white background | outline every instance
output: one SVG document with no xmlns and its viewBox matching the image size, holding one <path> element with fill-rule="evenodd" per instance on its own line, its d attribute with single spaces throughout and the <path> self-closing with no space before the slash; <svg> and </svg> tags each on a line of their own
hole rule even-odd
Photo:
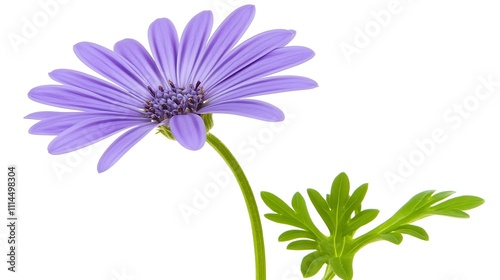
<svg viewBox="0 0 500 280">
<path fill-rule="evenodd" d="M 321 87 L 309 91 L 284 93 L 262 98 L 286 110 L 286 123 L 271 126 L 265 122 L 228 115 L 216 115 L 213 133 L 225 142 L 240 161 L 256 193 L 270 191 L 289 201 L 294 193 L 312 187 L 326 194 L 334 177 L 343 170 L 348 174 L 354 187 L 369 181 L 370 187 L 364 207 L 382 209 L 375 222 L 382 222 L 413 195 L 426 189 L 453 190 L 486 198 L 486 204 L 470 212 L 472 218 L 467 220 L 433 217 L 417 223 L 427 229 L 431 239 L 428 243 L 407 236 L 400 246 L 387 243 L 374 244 L 359 252 L 354 263 L 356 280 L 457 280 L 498 279 L 498 238 L 500 133 L 500 87 L 495 87 L 490 95 L 479 100 L 473 96 L 482 76 L 500 82 L 500 22 L 498 1 L 435 1 L 425 0 L 327 1 L 254 1 L 232 0 L 176 1 L 102 1 L 62 0 L 44 23 L 43 9 L 37 0 L 3 2 L 0 7 L 1 35 L 1 167 L 5 169 L 1 178 L 6 181 L 6 165 L 15 164 L 18 169 L 18 212 L 19 220 L 18 273 L 9 273 L 5 261 L 0 266 L 0 279 L 86 279 L 109 280 L 204 279 L 254 279 L 253 249 L 248 218 L 241 194 L 233 178 L 228 176 L 223 162 L 208 145 L 198 152 L 188 151 L 161 136 L 151 133 L 107 172 L 98 175 L 96 168 L 99 157 L 116 135 L 79 152 L 59 156 L 49 155 L 46 148 L 52 137 L 29 135 L 27 131 L 34 121 L 22 119 L 27 114 L 48 108 L 27 99 L 27 92 L 35 86 L 52 83 L 46 73 L 58 68 L 69 68 L 92 73 L 73 55 L 72 46 L 79 41 L 91 41 L 110 48 L 122 38 L 134 38 L 147 45 L 147 29 L 150 22 L 159 17 L 169 17 L 181 31 L 189 19 L 201 10 L 213 9 L 216 25 L 237 6 L 250 2 L 257 6 L 256 18 L 244 38 L 275 28 L 295 29 L 298 34 L 291 44 L 308 46 L 317 53 L 314 59 L 287 72 L 314 78 Z M 299 264 L 306 252 L 286 251 L 286 244 L 276 242 L 278 235 L 289 228 L 263 220 L 267 248 L 268 279 L 287 280 L 300 279 Z M 416 142 L 429 138 L 436 129 L 443 131 L 444 139 L 422 158 Z M 397 7 L 382 26 L 374 20 L 374 15 L 388 9 L 388 4 Z M 6 228 L 3 221 L 0 230 L 0 260 L 6 259 Z M 402 160 L 408 160 L 412 154 L 416 157 L 413 172 L 398 172 Z M 38 29 L 24 37 L 21 30 L 35 16 Z M 6 189 L 5 185 L 0 193 L 1 216 L 6 217 Z M 389 171 L 405 181 L 392 184 L 385 179 Z M 465 102 L 467 108 L 462 118 L 452 110 Z M 348 43 L 357 52 L 347 56 L 342 50 Z M 197 214 L 181 215 L 181 207 L 194 209 Z M 24 42 L 16 46 L 9 38 L 23 36 Z M 371 32 L 364 44 L 359 37 L 367 28 Z M 261 213 L 269 212 L 258 196 Z M 203 201 L 199 196 L 208 190 L 211 197 Z"/>
</svg>

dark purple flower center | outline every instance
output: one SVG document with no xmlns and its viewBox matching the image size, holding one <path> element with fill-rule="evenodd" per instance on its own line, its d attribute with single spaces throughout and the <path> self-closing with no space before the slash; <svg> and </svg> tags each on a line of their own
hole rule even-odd
<svg viewBox="0 0 500 280">
<path fill-rule="evenodd" d="M 161 85 L 156 89 L 154 89 L 150 86 L 147 87 L 152 98 L 148 100 L 144 106 L 144 113 L 146 117 L 151 119 L 154 122 L 160 122 L 167 120 L 176 115 L 195 113 L 201 106 L 204 100 L 205 96 L 203 88 L 199 86 L 202 82 L 198 81 L 195 85 L 191 84 L 187 87 L 176 87 L 171 80 L 169 83 L 169 88 L 165 88 Z"/>
</svg>

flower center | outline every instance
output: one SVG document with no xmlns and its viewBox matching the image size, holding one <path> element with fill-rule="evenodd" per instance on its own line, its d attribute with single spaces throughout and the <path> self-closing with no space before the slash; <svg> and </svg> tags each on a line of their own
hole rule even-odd
<svg viewBox="0 0 500 280">
<path fill-rule="evenodd" d="M 144 106 L 144 115 L 148 118 L 150 118 L 152 122 L 160 122 L 167 120 L 176 115 L 194 113 L 199 109 L 203 102 L 205 97 L 203 88 L 199 86 L 202 82 L 198 81 L 195 85 L 191 84 L 187 87 L 176 87 L 171 80 L 169 83 L 169 88 L 165 89 L 161 84 L 156 90 L 149 86 L 148 89 L 152 97 L 152 98 L 148 100 Z"/>
</svg>

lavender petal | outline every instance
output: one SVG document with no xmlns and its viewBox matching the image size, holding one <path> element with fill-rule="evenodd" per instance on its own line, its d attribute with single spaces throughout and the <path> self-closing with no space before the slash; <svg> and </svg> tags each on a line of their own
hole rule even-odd
<svg viewBox="0 0 500 280">
<path fill-rule="evenodd" d="M 178 36 L 175 27 L 169 19 L 165 18 L 161 18 L 154 21 L 150 26 L 148 31 L 150 47 L 154 58 L 163 74 L 164 78 L 167 82 L 169 80 L 176 81 L 177 79 L 176 74 L 176 70 L 178 46 Z"/>
<path fill-rule="evenodd" d="M 111 167 L 128 151 L 137 143 L 143 138 L 153 129 L 157 127 L 157 123 L 146 123 L 133 128 L 127 131 L 117 138 L 106 150 L 99 160 L 97 168 L 99 173 L 103 172 L 107 170 Z"/>
<path fill-rule="evenodd" d="M 225 89 L 230 88 L 236 85 L 267 76 L 303 63 L 304 62 L 310 59 L 314 56 L 314 52 L 308 48 L 297 46 L 290 46 L 276 49 L 226 79 L 220 81 L 213 87 L 210 90 L 214 92 L 220 92 Z"/>
<path fill-rule="evenodd" d="M 284 120 L 284 115 L 282 111 L 278 108 L 268 103 L 262 101 L 256 100 L 235 100 L 219 103 L 210 103 L 197 112 L 202 114 L 211 113 L 223 113 L 236 115 L 248 117 L 266 121 L 280 121 Z"/>
<path fill-rule="evenodd" d="M 39 112 L 35 112 L 28 115 L 24 117 L 25 119 L 42 120 L 59 116 L 66 114 L 66 112 L 59 112 L 45 111 L 41 111 Z"/>
<path fill-rule="evenodd" d="M 203 82 L 207 79 L 209 74 L 219 60 L 220 61 L 225 56 L 228 51 L 234 47 L 234 46 L 243 35 L 249 26 L 253 19 L 255 14 L 255 7 L 251 5 L 245 5 L 235 10 L 224 20 L 211 37 L 204 50 L 194 69 L 193 77 L 194 77 Z"/>
<path fill-rule="evenodd" d="M 273 50 L 284 46 L 290 42 L 295 35 L 295 31 L 285 30 L 273 30 L 261 33 L 249 39 L 241 44 L 233 50 L 223 59 L 217 63 L 213 72 L 205 82 L 206 86 L 209 90 L 211 86 L 242 69 Z"/>
<path fill-rule="evenodd" d="M 99 117 L 97 118 L 87 119 L 76 124 L 65 130 L 52 140 L 48 147 L 49 153 L 54 154 L 61 154 L 73 151 L 88 146 L 124 129 L 135 126 L 140 124 L 149 123 L 148 120 L 140 118 L 119 118 Z"/>
<path fill-rule="evenodd" d="M 177 61 L 183 62 L 177 64 L 177 85 L 181 87 L 187 86 L 190 81 L 190 74 L 191 74 L 196 61 L 200 55 L 201 51 L 205 45 L 210 34 L 213 22 L 213 18 L 212 13 L 208 11 L 204 11 L 193 17 L 186 27 L 181 37 L 179 48 Z"/>
<path fill-rule="evenodd" d="M 212 101 L 222 102 L 224 101 L 269 94 L 290 91 L 310 89 L 317 87 L 317 83 L 311 79 L 299 76 L 276 76 L 272 77 L 264 78 L 255 81 L 251 81 L 247 83 L 240 84 L 234 87 L 222 91 L 215 96 L 212 97 Z"/>
<path fill-rule="evenodd" d="M 82 89 L 90 91 L 108 100 L 122 104 L 133 105 L 139 106 L 143 104 L 142 100 L 131 94 L 124 89 L 118 87 L 106 81 L 78 71 L 67 69 L 57 69 L 48 74 L 54 80 L 63 84 L 73 86 Z"/>
<path fill-rule="evenodd" d="M 109 113 L 105 113 L 73 112 L 63 112 L 53 117 L 44 119 L 35 124 L 30 128 L 29 133 L 37 135 L 57 135 L 68 129 L 73 126 L 81 122 L 94 118 L 110 119 L 128 117 L 121 115 L 114 115 Z"/>
<path fill-rule="evenodd" d="M 137 114 L 137 109 L 132 109 L 133 107 L 126 104 L 114 102 L 107 100 L 101 96 L 87 90 L 67 85 L 46 85 L 33 88 L 28 94 L 29 98 L 40 103 L 58 107 L 77 110 L 96 111 L 114 112 L 126 114 Z"/>
<path fill-rule="evenodd" d="M 172 133 L 175 139 L 184 147 L 190 150 L 198 150 L 202 148 L 206 140 L 206 131 L 204 123 L 202 119 L 199 115 L 193 114 L 188 114 L 186 115 L 179 115 L 173 116 L 170 120 L 169 126 Z"/>
<path fill-rule="evenodd" d="M 82 62 L 95 71 L 105 77 L 128 90 L 132 94 L 144 100 L 148 97 L 146 81 L 143 80 L 135 70 L 130 67 L 128 62 L 122 57 L 116 53 L 108 49 L 93 43 L 86 42 L 82 42 L 74 45 L 74 52 Z"/>
<path fill-rule="evenodd" d="M 154 88 L 158 88 L 158 86 L 165 86 L 165 82 L 155 62 L 144 46 L 135 40 L 131 39 L 125 39 L 115 44 L 114 51 L 119 54 L 129 62 L 133 68 L 135 68 L 136 72 L 141 74 L 141 75 L 148 83 L 148 85 Z"/>
</svg>

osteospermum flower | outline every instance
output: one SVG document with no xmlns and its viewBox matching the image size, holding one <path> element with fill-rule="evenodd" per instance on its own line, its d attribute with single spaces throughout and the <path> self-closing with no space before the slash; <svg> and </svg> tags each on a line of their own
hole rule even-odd
<svg viewBox="0 0 500 280">
<path fill-rule="evenodd" d="M 280 121 L 284 119 L 282 111 L 269 103 L 247 98 L 261 95 L 287 91 L 308 89 L 318 86 L 312 79 L 296 76 L 268 76 L 275 73 L 302 63 L 313 57 L 314 53 L 309 48 L 294 46 L 285 46 L 294 38 L 295 32 L 288 30 L 272 30 L 261 33 L 235 46 L 254 18 L 255 8 L 249 5 L 241 7 L 228 16 L 210 37 L 213 19 L 211 11 L 203 11 L 190 20 L 179 40 L 176 30 L 170 20 L 165 18 L 158 19 L 149 26 L 149 40 L 151 54 L 138 42 L 130 38 L 115 43 L 113 51 L 93 43 L 83 42 L 75 45 L 74 50 L 79 59 L 90 68 L 111 82 L 74 70 L 58 69 L 49 74 L 52 79 L 61 84 L 38 86 L 28 93 L 32 100 L 45 104 L 73 110 L 73 112 L 39 112 L 28 115 L 27 118 L 41 120 L 30 128 L 30 134 L 56 135 L 47 148 L 51 154 L 62 154 L 88 146 L 122 130 L 129 129 L 114 141 L 103 154 L 98 164 L 98 171 L 102 172 L 110 168 L 134 145 L 156 127 L 169 132 L 184 147 L 191 150 L 201 149 L 206 139 L 206 129 L 202 116 L 214 113 L 228 113 L 268 121 Z"/>
</svg>

